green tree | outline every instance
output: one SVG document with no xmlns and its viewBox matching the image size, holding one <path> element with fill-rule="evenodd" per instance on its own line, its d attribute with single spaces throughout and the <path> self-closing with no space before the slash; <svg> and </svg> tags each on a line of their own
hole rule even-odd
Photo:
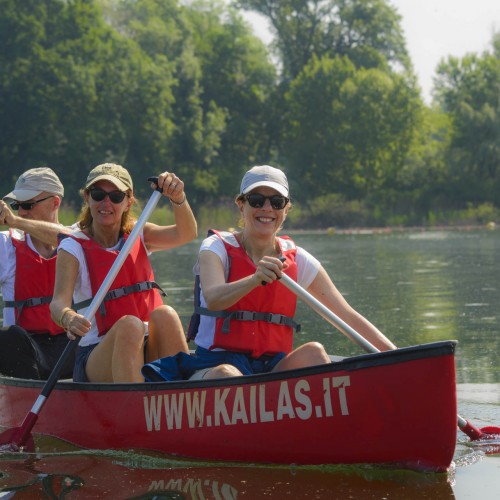
<svg viewBox="0 0 500 500">
<path fill-rule="evenodd" d="M 438 66 L 435 89 L 437 101 L 445 112 L 449 114 L 452 120 L 452 135 L 447 160 L 449 166 L 450 200 L 453 204 L 463 208 L 467 202 L 493 201 L 500 206 L 500 33 L 495 33 L 492 42 L 492 51 L 486 51 L 482 55 L 470 54 L 460 59 L 450 57 Z"/>
<path fill-rule="evenodd" d="M 144 169 L 157 164 L 157 157 L 150 160 L 147 155 L 152 151 L 161 158 L 171 134 L 168 121 L 169 109 L 172 104 L 172 77 L 166 65 L 158 66 L 138 50 L 136 44 L 120 35 L 105 23 L 100 10 L 94 1 L 86 0 L 51 0 L 19 2 L 0 0 L 2 11 L 2 47 L 16 49 L 1 52 L 2 70 L 0 124 L 7 133 L 1 135 L 1 162 L 12 167 L 16 175 L 23 170 L 43 163 L 51 165 L 61 176 L 70 198 L 76 198 L 78 189 L 82 184 L 86 172 L 96 164 L 107 160 L 123 162 L 131 171 L 143 174 Z M 28 42 L 17 49 L 16 39 L 29 37 Z M 137 143 L 146 154 L 137 154 Z"/>
<path fill-rule="evenodd" d="M 325 56 L 347 55 L 357 66 L 370 67 L 387 67 L 390 63 L 410 70 L 410 63 L 400 25 L 400 17 L 394 8 L 386 0 L 311 0 L 307 1 L 285 0 L 238 0 L 236 4 L 247 10 L 253 10 L 268 18 L 275 36 L 275 44 L 283 69 L 284 80 L 295 79 L 314 54 L 319 58 Z"/>
<path fill-rule="evenodd" d="M 286 155 L 284 162 L 290 167 L 294 177 L 300 184 L 297 197 L 312 200 L 316 196 L 332 193 L 342 193 L 350 199 L 370 198 L 374 202 L 377 196 L 392 185 L 412 142 L 415 130 L 419 125 L 421 105 L 418 93 L 408 85 L 404 77 L 375 69 L 357 69 L 349 59 L 337 57 L 333 59 L 326 56 L 321 59 L 313 58 L 297 79 L 293 81 L 286 96 L 288 108 L 288 123 L 284 151 Z"/>
<path fill-rule="evenodd" d="M 243 172 L 253 164 L 268 160 L 274 132 L 270 124 L 270 106 L 273 93 L 276 86 L 276 71 L 274 66 L 270 63 L 268 53 L 261 41 L 253 35 L 250 28 L 242 19 L 239 13 L 219 2 L 200 2 L 193 4 L 189 14 L 193 27 L 196 54 L 200 62 L 201 72 L 202 97 L 205 109 L 215 104 L 226 113 L 226 126 L 220 137 L 221 141 L 217 156 L 213 162 L 213 170 L 217 172 L 218 186 L 222 191 L 227 193 L 229 185 L 231 196 L 236 188 Z"/>
</svg>

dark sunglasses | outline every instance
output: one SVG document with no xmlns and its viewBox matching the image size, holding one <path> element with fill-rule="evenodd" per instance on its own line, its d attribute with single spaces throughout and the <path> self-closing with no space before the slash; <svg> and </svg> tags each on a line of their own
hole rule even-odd
<svg viewBox="0 0 500 500">
<path fill-rule="evenodd" d="M 264 205 L 266 200 L 269 200 L 272 208 L 274 209 L 281 210 L 285 208 L 289 201 L 289 198 L 281 195 L 265 196 L 259 193 L 252 193 L 243 196 L 243 199 L 247 201 L 251 207 L 256 208 L 262 208 Z"/>
<path fill-rule="evenodd" d="M 99 202 L 104 200 L 106 196 L 109 196 L 110 201 L 115 204 L 118 204 L 122 202 L 127 194 L 127 193 L 117 190 L 112 191 L 108 192 L 102 189 L 98 188 L 94 188 L 89 191 L 91 196 L 93 200 Z"/>
<path fill-rule="evenodd" d="M 30 202 L 20 202 L 14 201 L 10 203 L 10 206 L 13 210 L 17 211 L 20 207 L 24 210 L 30 210 L 37 204 L 50 198 L 54 197 L 54 195 L 50 195 L 42 199 Z"/>
</svg>

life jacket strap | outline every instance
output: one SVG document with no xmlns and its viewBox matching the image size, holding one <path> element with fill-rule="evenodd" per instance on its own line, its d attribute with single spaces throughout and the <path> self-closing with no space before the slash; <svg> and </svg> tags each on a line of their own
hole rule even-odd
<svg viewBox="0 0 500 500">
<path fill-rule="evenodd" d="M 102 303 L 101 303 L 99 311 L 102 316 L 106 314 L 104 302 L 126 296 L 132 293 L 146 291 L 157 288 L 162 296 L 167 296 L 166 292 L 155 282 L 151 281 L 144 281 L 135 284 L 117 288 L 109 291 L 106 295 Z M 89 306 L 94 298 L 92 298 L 79 302 L 73 305 L 74 310 L 79 310 Z"/>
<path fill-rule="evenodd" d="M 20 316 L 24 307 L 33 307 L 43 305 L 51 302 L 53 296 L 46 296 L 44 297 L 36 297 L 22 300 L 4 301 L 4 306 L 7 307 L 17 308 L 16 317 L 16 323 Z"/>
<path fill-rule="evenodd" d="M 223 333 L 230 333 L 230 320 L 243 321 L 263 321 L 269 323 L 287 326 L 294 328 L 296 332 L 301 332 L 301 325 L 296 323 L 293 318 L 280 314 L 265 312 L 260 312 L 240 310 L 236 311 L 215 311 L 200 307 L 195 307 L 195 313 L 212 317 L 221 318 L 225 318 L 223 323 L 222 330 Z"/>
</svg>

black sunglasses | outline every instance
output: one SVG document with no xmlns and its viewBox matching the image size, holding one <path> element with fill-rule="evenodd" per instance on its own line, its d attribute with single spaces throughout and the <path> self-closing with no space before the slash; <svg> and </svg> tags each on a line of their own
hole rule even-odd
<svg viewBox="0 0 500 500">
<path fill-rule="evenodd" d="M 251 193 L 243 196 L 243 199 L 247 201 L 251 207 L 256 208 L 262 208 L 264 205 L 266 200 L 269 200 L 272 208 L 274 209 L 281 210 L 285 208 L 289 201 L 289 198 L 281 195 L 265 196 L 259 193 Z"/>
<path fill-rule="evenodd" d="M 14 210 L 17 211 L 20 207 L 24 210 L 30 210 L 37 204 L 50 198 L 54 197 L 54 195 L 50 195 L 42 199 L 30 202 L 21 202 L 13 201 L 10 203 L 10 207 Z"/>
<path fill-rule="evenodd" d="M 127 194 L 127 193 L 117 190 L 112 191 L 108 192 L 102 189 L 98 188 L 94 188 L 89 191 L 91 196 L 93 200 L 99 202 L 104 200 L 106 196 L 109 196 L 110 201 L 115 204 L 118 204 L 122 202 Z"/>
</svg>

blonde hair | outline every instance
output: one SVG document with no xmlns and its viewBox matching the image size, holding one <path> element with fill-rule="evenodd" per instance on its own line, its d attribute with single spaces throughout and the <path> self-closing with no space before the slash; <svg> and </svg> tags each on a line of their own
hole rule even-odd
<svg viewBox="0 0 500 500">
<path fill-rule="evenodd" d="M 129 210 L 125 211 L 122 215 L 120 232 L 123 234 L 129 234 L 133 228 L 137 219 L 132 208 L 138 204 L 137 199 L 133 196 L 133 191 L 129 189 L 126 192 L 127 196 L 132 200 L 132 203 Z M 86 188 L 80 190 L 80 194 L 83 199 L 83 205 L 78 218 L 77 223 L 78 227 L 83 230 L 88 228 L 92 225 L 93 218 L 91 214 L 90 208 L 84 195 L 89 193 L 90 189 L 84 189 Z"/>
</svg>

